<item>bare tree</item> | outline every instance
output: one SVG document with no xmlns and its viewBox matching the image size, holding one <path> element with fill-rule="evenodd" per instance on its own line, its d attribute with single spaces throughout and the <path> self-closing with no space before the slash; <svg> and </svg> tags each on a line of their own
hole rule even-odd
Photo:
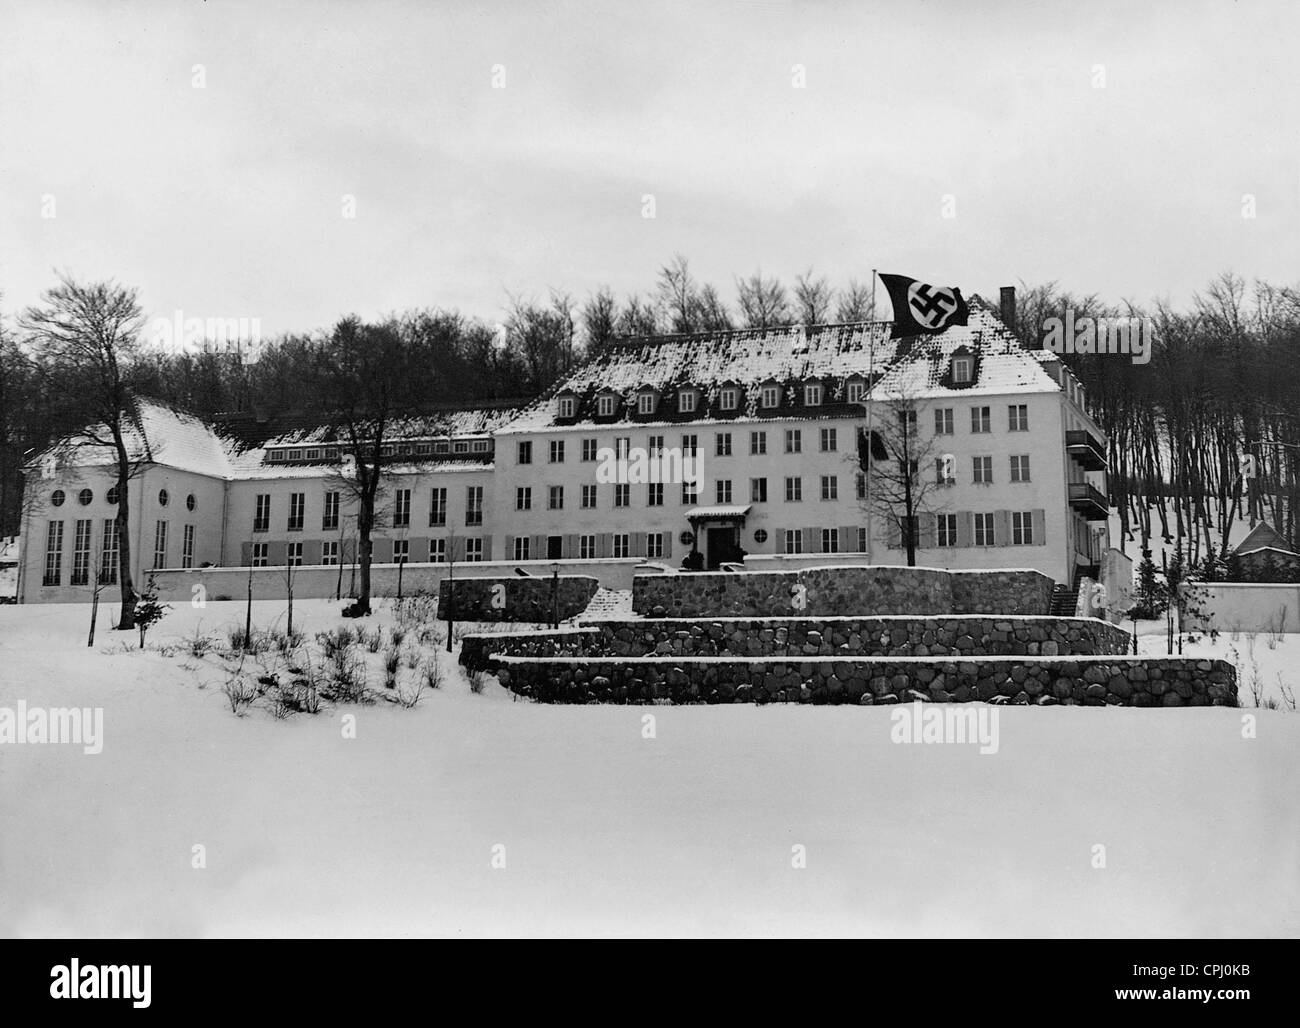
<svg viewBox="0 0 1300 1028">
<path fill-rule="evenodd" d="M 714 286 L 710 284 L 705 284 L 701 287 L 698 299 L 698 309 L 697 320 L 698 330 L 713 332 L 730 330 L 734 327 L 730 312 Z"/>
<path fill-rule="evenodd" d="M 659 320 L 653 305 L 633 294 L 627 301 L 618 318 L 618 335 L 623 336 L 647 336 L 657 334 L 660 330 Z"/>
<path fill-rule="evenodd" d="M 822 324 L 828 320 L 835 294 L 824 277 L 814 277 L 811 267 L 805 273 L 796 276 L 795 299 L 796 316 L 801 324 L 808 325 Z"/>
<path fill-rule="evenodd" d="M 697 330 L 697 319 L 699 312 L 699 289 L 690 271 L 688 259 L 680 253 L 675 253 L 669 263 L 660 268 L 656 289 L 656 299 L 663 312 L 669 331 L 675 333 L 689 333 Z"/>
<path fill-rule="evenodd" d="M 875 318 L 875 310 L 870 287 L 856 280 L 850 279 L 847 285 L 840 291 L 835 313 L 835 321 L 840 322 L 870 321 Z"/>
<path fill-rule="evenodd" d="M 584 339 L 584 347 L 586 355 L 591 356 L 598 354 L 604 350 L 617 334 L 618 311 L 616 298 L 608 286 L 602 286 L 588 298 L 581 311 Z"/>
<path fill-rule="evenodd" d="M 73 449 L 94 448 L 109 450 L 116 465 L 117 524 L 121 609 L 118 630 L 134 629 L 137 595 L 131 575 L 130 515 L 130 480 L 139 472 L 142 460 L 131 452 L 130 438 L 138 420 L 137 396 L 132 381 L 133 364 L 139 359 L 143 318 L 135 290 L 110 281 L 81 284 L 65 273 L 59 275 L 59 285 L 44 292 L 41 303 L 26 310 L 18 320 L 36 355 L 33 366 L 47 387 L 49 397 L 61 408 L 65 424 L 86 426 L 68 439 L 67 446 Z"/>
<path fill-rule="evenodd" d="M 786 289 L 775 277 L 765 278 L 760 269 L 747 279 L 737 279 L 738 302 L 747 328 L 763 328 L 784 326 L 791 323 L 788 299 Z"/>
</svg>

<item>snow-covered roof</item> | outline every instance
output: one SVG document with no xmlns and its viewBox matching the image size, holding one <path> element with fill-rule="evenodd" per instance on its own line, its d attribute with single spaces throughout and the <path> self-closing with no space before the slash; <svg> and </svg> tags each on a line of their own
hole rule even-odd
<svg viewBox="0 0 1300 1028">
<path fill-rule="evenodd" d="M 1285 538 L 1266 522 L 1261 521 L 1235 547 L 1236 554 L 1241 556 L 1264 549 L 1274 549 L 1295 555 Z"/>
<path fill-rule="evenodd" d="M 768 328 L 633 338 L 612 343 L 605 352 L 575 370 L 501 429 L 504 434 L 571 425 L 696 423 L 771 416 L 783 419 L 842 417 L 861 413 L 857 403 L 848 403 L 848 386 L 852 379 L 877 381 L 870 395 L 890 398 L 902 392 L 918 396 L 1061 391 L 1038 354 L 1024 349 L 985 302 L 973 296 L 968 326 L 955 326 L 933 336 L 892 339 L 890 321 Z M 950 357 L 963 346 L 975 356 L 975 378 L 969 385 L 948 382 Z M 784 389 L 777 409 L 761 406 L 762 386 L 774 383 Z M 675 403 L 679 390 L 698 389 L 701 395 L 691 411 L 679 411 Z M 656 393 L 659 402 L 653 413 L 641 414 L 637 407 L 637 395 L 648 389 Z M 805 404 L 802 385 L 822 383 L 821 403 Z M 573 418 L 561 417 L 557 399 L 568 394 L 575 398 Z M 613 413 L 601 414 L 597 399 L 612 392 L 619 398 Z M 738 404 L 729 409 L 720 402 L 724 386 L 739 389 Z"/>
</svg>

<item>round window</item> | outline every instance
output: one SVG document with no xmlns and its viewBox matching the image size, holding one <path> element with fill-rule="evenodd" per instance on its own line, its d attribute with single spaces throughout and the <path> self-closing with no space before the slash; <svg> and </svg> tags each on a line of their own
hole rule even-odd
<svg viewBox="0 0 1300 1028">
<path fill-rule="evenodd" d="M 64 503 L 65 499 L 65 495 L 64 491 L 60 489 L 55 489 L 51 495 L 51 502 L 53 506 L 58 507 Z"/>
<path fill-rule="evenodd" d="M 694 541 L 694 536 L 692 532 L 688 531 L 684 531 L 680 534 L 679 539 L 682 545 L 691 545 Z"/>
<path fill-rule="evenodd" d="M 167 489 L 163 489 L 159 491 L 158 499 L 159 505 L 163 507 L 167 506 L 169 502 L 169 495 Z"/>
<path fill-rule="evenodd" d="M 118 487 L 115 485 L 108 489 L 105 498 L 110 505 L 116 505 L 118 502 Z"/>
<path fill-rule="evenodd" d="M 765 529 L 759 528 L 754 533 L 754 539 L 756 543 L 761 544 L 765 543 L 768 538 L 768 534 Z"/>
<path fill-rule="evenodd" d="M 195 510 L 196 504 L 196 500 L 194 494 L 187 494 L 186 503 L 187 510 L 191 511 Z"/>
<path fill-rule="evenodd" d="M 81 505 L 85 506 L 90 504 L 93 499 L 93 492 L 88 488 L 83 488 L 78 494 L 78 500 Z"/>
</svg>

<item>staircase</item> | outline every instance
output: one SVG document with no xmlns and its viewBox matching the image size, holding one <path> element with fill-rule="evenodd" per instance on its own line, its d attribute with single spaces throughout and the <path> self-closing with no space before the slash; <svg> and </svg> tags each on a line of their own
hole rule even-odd
<svg viewBox="0 0 1300 1028">
<path fill-rule="evenodd" d="M 1077 601 L 1077 591 L 1068 586 L 1056 584 L 1053 590 L 1049 607 L 1049 615 L 1056 617 L 1074 617 Z"/>
</svg>

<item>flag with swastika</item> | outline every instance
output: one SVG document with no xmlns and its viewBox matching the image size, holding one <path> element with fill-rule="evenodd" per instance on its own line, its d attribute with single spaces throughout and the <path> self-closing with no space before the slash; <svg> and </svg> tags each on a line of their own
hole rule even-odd
<svg viewBox="0 0 1300 1028">
<path fill-rule="evenodd" d="M 889 293 L 894 313 L 892 334 L 894 338 L 938 333 L 952 326 L 964 326 L 968 323 L 969 309 L 958 288 L 930 285 L 902 275 L 879 274 Z"/>
</svg>

